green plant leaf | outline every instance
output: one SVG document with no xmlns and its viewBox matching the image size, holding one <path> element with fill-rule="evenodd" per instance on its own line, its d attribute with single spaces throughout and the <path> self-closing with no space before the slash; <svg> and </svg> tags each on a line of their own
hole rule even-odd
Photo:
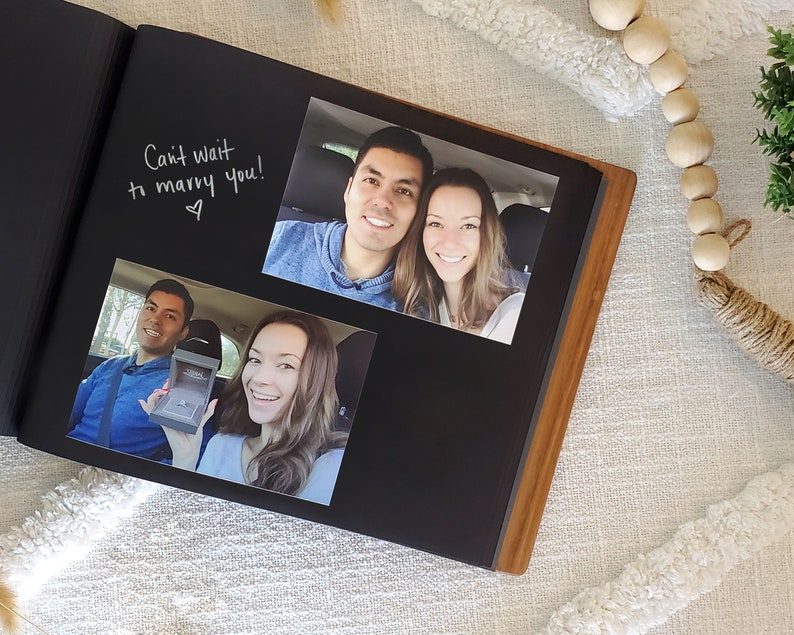
<svg viewBox="0 0 794 635">
<path fill-rule="evenodd" d="M 760 72 L 759 91 L 753 91 L 754 107 L 763 112 L 766 120 L 772 124 L 772 130 L 756 130 L 756 138 L 752 141 L 761 147 L 764 154 L 770 157 L 770 172 L 764 204 L 794 220 L 794 141 L 794 80 L 791 67 L 794 63 L 794 33 L 770 26 L 768 30 L 772 47 L 768 49 L 767 55 L 775 60 L 768 69 L 761 67 Z"/>
</svg>

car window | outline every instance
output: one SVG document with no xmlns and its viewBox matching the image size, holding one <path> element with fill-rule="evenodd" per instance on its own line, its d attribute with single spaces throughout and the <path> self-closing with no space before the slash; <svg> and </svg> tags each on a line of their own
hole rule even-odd
<svg viewBox="0 0 794 635">
<path fill-rule="evenodd" d="M 354 163 L 358 154 L 358 149 L 354 147 L 348 145 L 337 143 L 330 142 L 326 142 L 322 144 L 322 148 L 334 151 L 349 157 Z"/>
<path fill-rule="evenodd" d="M 240 359 L 239 352 L 235 344 L 224 335 L 221 333 L 222 359 L 221 367 L 217 370 L 217 375 L 228 378 L 233 375 L 238 366 Z"/>
<path fill-rule="evenodd" d="M 144 297 L 136 293 L 112 285 L 108 288 L 92 341 L 90 349 L 91 353 L 109 357 L 119 355 L 126 355 L 134 353 L 138 346 L 135 336 L 135 325 L 138 314 L 144 302 Z"/>
</svg>

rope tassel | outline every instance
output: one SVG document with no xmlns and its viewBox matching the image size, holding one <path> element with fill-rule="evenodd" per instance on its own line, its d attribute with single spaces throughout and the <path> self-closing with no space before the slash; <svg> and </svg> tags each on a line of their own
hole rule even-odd
<svg viewBox="0 0 794 635">
<path fill-rule="evenodd" d="M 721 272 L 708 272 L 696 269 L 697 292 L 700 302 L 715 313 L 716 317 L 726 330 L 751 357 L 761 366 L 776 373 L 788 382 L 794 384 L 794 324 L 735 284 Z M 750 223 L 746 220 L 740 220 L 728 227 L 724 234 L 732 248 L 749 233 Z"/>
</svg>

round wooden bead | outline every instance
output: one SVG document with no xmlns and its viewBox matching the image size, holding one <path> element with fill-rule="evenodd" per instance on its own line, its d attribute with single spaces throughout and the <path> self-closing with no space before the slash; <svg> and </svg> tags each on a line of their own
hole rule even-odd
<svg viewBox="0 0 794 635">
<path fill-rule="evenodd" d="M 686 88 L 679 88 L 670 92 L 662 99 L 662 111 L 665 118 L 671 123 L 676 124 L 691 121 L 695 119 L 699 111 L 699 102 L 695 94 Z"/>
<path fill-rule="evenodd" d="M 651 64 L 649 69 L 650 81 L 657 90 L 664 93 L 668 93 L 680 87 L 686 80 L 688 73 L 688 69 L 685 59 L 680 55 L 672 50 L 668 50 L 658 59 Z"/>
<path fill-rule="evenodd" d="M 687 212 L 687 225 L 694 234 L 716 233 L 721 228 L 723 220 L 723 214 L 721 206 L 711 198 L 703 198 L 693 201 L 690 205 Z"/>
<path fill-rule="evenodd" d="M 683 171 L 680 180 L 680 189 L 683 195 L 692 200 L 711 197 L 717 192 L 718 186 L 718 178 L 716 173 L 711 167 L 704 165 L 694 165 Z"/>
<path fill-rule="evenodd" d="M 705 271 L 718 271 L 722 269 L 727 265 L 730 255 L 730 247 L 727 241 L 723 236 L 713 233 L 698 235 L 693 244 L 692 253 L 695 264 L 701 269 Z"/>
<path fill-rule="evenodd" d="M 665 147 L 668 158 L 678 167 L 685 168 L 705 162 L 712 154 L 714 147 L 714 138 L 709 128 L 702 123 L 693 121 L 678 124 L 671 129 L 668 135 Z"/>
<path fill-rule="evenodd" d="M 625 29 L 629 23 L 642 14 L 645 4 L 645 0 L 590 0 L 589 5 L 591 14 L 596 23 L 602 27 L 609 30 L 618 31 Z"/>
<path fill-rule="evenodd" d="M 627 27 L 624 33 L 623 42 L 624 49 L 630 59 L 641 64 L 650 64 L 660 58 L 669 47 L 670 39 L 669 29 L 661 19 L 649 16 L 641 16 Z"/>
</svg>

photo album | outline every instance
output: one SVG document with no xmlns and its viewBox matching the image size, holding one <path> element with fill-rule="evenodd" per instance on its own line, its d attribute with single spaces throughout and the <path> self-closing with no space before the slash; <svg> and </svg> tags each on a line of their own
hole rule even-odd
<svg viewBox="0 0 794 635">
<path fill-rule="evenodd" d="M 635 175 L 628 170 L 438 113 L 198 36 L 149 25 L 134 29 L 100 13 L 58 0 L 6 0 L 0 8 L 0 65 L 4 168 L 0 190 L 2 281 L 7 294 L 0 315 L 0 432 L 32 448 L 86 464 L 372 536 L 488 569 L 521 574 L 527 567 L 592 335 L 634 191 Z"/>
</svg>

